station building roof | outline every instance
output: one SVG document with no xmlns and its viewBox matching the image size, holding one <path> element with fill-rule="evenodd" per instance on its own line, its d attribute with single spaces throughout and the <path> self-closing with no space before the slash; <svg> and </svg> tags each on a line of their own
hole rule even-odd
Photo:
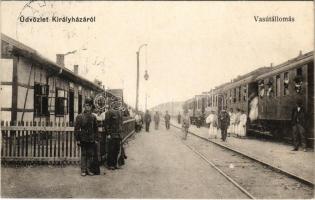
<svg viewBox="0 0 315 200">
<path fill-rule="evenodd" d="M 100 91 L 102 90 L 102 88 L 96 84 L 76 74 L 70 70 L 46 58 L 39 53 L 34 49 L 8 36 L 2 33 L 1 34 L 1 39 L 2 43 L 3 41 L 7 43 L 12 46 L 12 52 L 13 54 L 22 56 L 31 60 L 39 64 L 44 68 L 45 68 L 49 71 L 53 71 L 58 72 L 60 76 L 69 80 L 73 82 L 78 83 L 83 86 L 85 86 L 95 90 Z"/>
</svg>

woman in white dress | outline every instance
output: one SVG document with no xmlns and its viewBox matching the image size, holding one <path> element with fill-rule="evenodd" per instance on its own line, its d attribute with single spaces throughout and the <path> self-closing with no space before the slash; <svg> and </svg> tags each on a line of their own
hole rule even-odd
<svg viewBox="0 0 315 200">
<path fill-rule="evenodd" d="M 249 117 L 251 122 L 255 121 L 258 117 L 258 96 L 257 96 L 253 98 L 250 103 L 250 108 Z"/>
<path fill-rule="evenodd" d="M 228 135 L 230 136 L 230 134 L 235 134 L 235 113 L 233 112 L 233 108 L 231 108 L 229 113 L 230 119 L 230 124 L 227 131 L 228 131 Z"/>
<path fill-rule="evenodd" d="M 240 120 L 239 127 L 239 133 L 238 133 L 240 137 L 245 137 L 246 135 L 246 130 L 247 116 L 244 111 L 245 110 L 241 110 Z"/>
<path fill-rule="evenodd" d="M 237 108 L 237 111 L 235 115 L 234 128 L 235 133 L 238 137 L 240 135 L 239 133 L 240 127 L 239 129 L 240 123 L 240 118 L 241 114 L 240 109 Z"/>
<path fill-rule="evenodd" d="M 217 116 L 213 110 L 212 110 L 208 117 L 206 119 L 206 123 L 209 124 L 209 130 L 208 135 L 209 133 L 209 139 L 213 138 L 217 138 L 218 130 L 217 131 L 218 120 Z"/>
</svg>

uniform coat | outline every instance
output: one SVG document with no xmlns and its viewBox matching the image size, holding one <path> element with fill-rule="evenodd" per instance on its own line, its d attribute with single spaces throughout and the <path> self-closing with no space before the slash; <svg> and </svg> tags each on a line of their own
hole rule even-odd
<svg viewBox="0 0 315 200">
<path fill-rule="evenodd" d="M 222 110 L 219 115 L 218 121 L 219 125 L 219 127 L 221 130 L 221 138 L 224 142 L 226 140 L 227 132 L 227 128 L 229 127 L 230 123 L 230 117 L 228 113 L 224 110 Z"/>
<path fill-rule="evenodd" d="M 96 117 L 91 112 L 85 111 L 84 112 L 80 114 L 76 117 L 74 131 L 76 140 L 80 142 L 81 152 L 81 173 L 99 173 L 99 170 L 98 163 L 94 163 L 98 160 L 97 156 L 96 143 L 98 140 L 98 130 Z"/>
<path fill-rule="evenodd" d="M 117 167 L 118 154 L 119 154 L 121 147 L 120 148 L 121 143 L 122 125 L 123 121 L 121 112 L 117 110 L 111 109 L 107 112 L 106 111 L 105 120 L 105 125 L 106 133 L 109 137 L 108 148 L 108 156 L 107 163 L 108 167 L 114 168 Z"/>
<path fill-rule="evenodd" d="M 305 113 L 303 107 L 295 107 L 292 111 L 291 123 L 292 125 L 292 134 L 293 138 L 294 148 L 295 149 L 297 150 L 299 146 L 299 138 L 300 136 L 302 147 L 305 148 L 306 148 L 306 144 L 305 129 Z"/>
<path fill-rule="evenodd" d="M 155 128 L 157 130 L 159 125 L 160 119 L 159 113 L 158 115 L 157 112 L 154 116 Z"/>
<path fill-rule="evenodd" d="M 151 116 L 149 112 L 146 112 L 144 116 L 144 120 L 145 124 L 146 132 L 149 132 L 149 129 L 151 121 Z"/>
<path fill-rule="evenodd" d="M 171 118 L 169 114 L 167 114 L 169 113 L 165 114 L 164 119 L 165 121 L 166 129 L 169 129 L 170 127 L 170 118 Z"/>
</svg>

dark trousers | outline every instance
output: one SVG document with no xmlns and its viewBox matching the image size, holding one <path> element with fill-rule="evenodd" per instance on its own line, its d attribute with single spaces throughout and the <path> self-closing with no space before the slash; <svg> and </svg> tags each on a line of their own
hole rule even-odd
<svg viewBox="0 0 315 200">
<path fill-rule="evenodd" d="M 135 125 L 135 131 L 138 132 L 140 131 L 140 125 L 136 124 Z"/>
<path fill-rule="evenodd" d="M 108 148 L 108 156 L 107 163 L 108 167 L 116 167 L 117 165 L 118 156 L 120 149 L 120 139 L 118 138 L 111 138 L 109 139 Z"/>
<path fill-rule="evenodd" d="M 170 121 L 165 121 L 166 129 L 169 129 L 170 127 Z"/>
<path fill-rule="evenodd" d="M 149 132 L 150 124 L 150 122 L 146 122 L 145 124 L 145 128 L 146 132 Z"/>
<path fill-rule="evenodd" d="M 81 145 L 81 172 L 84 173 L 90 172 L 94 171 L 92 169 L 93 161 L 95 160 L 94 156 L 95 152 L 95 143 L 90 143 L 82 142 Z"/>
<path fill-rule="evenodd" d="M 224 142 L 226 140 L 227 134 L 227 128 L 221 128 L 221 138 Z"/>
<path fill-rule="evenodd" d="M 155 130 L 158 130 L 159 124 L 159 122 L 155 122 Z"/>
<path fill-rule="evenodd" d="M 305 148 L 306 148 L 306 143 L 305 130 L 303 126 L 299 124 L 295 124 L 292 128 L 292 132 L 293 138 L 294 148 L 297 149 L 299 148 L 299 138 L 300 136 L 302 147 Z"/>
</svg>

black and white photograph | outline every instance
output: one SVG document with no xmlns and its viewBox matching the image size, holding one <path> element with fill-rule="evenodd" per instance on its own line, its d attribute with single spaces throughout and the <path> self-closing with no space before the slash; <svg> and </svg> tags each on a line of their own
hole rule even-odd
<svg viewBox="0 0 315 200">
<path fill-rule="evenodd" d="M 16 198 L 135 199 L 314 199 L 314 31 L 314 3 L 310 1 L 98 1 L 44 1 L 40 0 L 16 1 L 2 0 L 0 4 L 1 56 L 0 62 L 1 182 L 1 198 Z"/>
</svg>

